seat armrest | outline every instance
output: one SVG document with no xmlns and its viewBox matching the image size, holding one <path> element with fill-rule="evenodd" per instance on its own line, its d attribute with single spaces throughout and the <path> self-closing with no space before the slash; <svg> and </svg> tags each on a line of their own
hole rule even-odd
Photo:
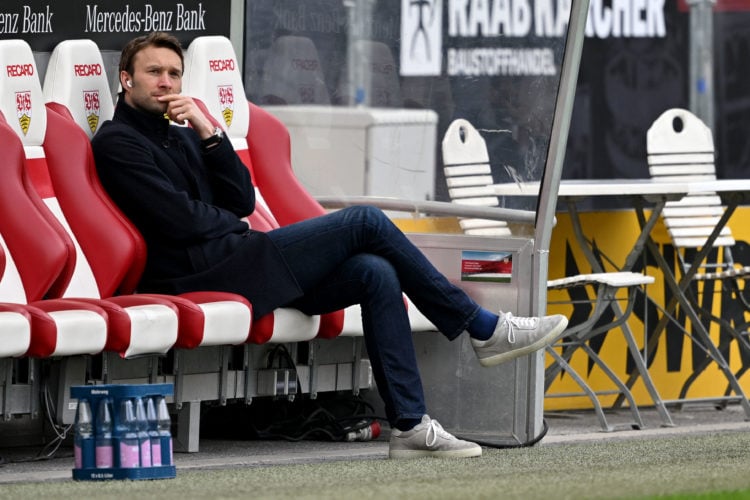
<svg viewBox="0 0 750 500">
<path fill-rule="evenodd" d="M 410 200 L 386 197 L 364 196 L 319 196 L 315 199 L 325 208 L 331 209 L 357 205 L 371 205 L 382 209 L 429 215 L 435 215 L 478 218 L 502 221 L 525 225 L 534 225 L 536 214 L 532 211 L 504 208 L 471 206 L 448 202 L 417 200 Z"/>
</svg>

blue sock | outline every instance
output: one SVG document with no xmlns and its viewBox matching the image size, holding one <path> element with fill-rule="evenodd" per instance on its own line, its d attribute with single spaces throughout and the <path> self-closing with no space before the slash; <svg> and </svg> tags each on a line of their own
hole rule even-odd
<svg viewBox="0 0 750 500">
<path fill-rule="evenodd" d="M 488 340 L 493 334 L 499 319 L 498 315 L 483 308 L 480 308 L 480 310 L 476 317 L 472 320 L 467 329 L 470 336 L 475 339 L 482 341 Z"/>
</svg>

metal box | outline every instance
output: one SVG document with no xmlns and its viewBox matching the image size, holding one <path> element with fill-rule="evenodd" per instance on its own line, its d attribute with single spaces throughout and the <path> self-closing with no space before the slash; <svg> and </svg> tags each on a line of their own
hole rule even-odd
<svg viewBox="0 0 750 500">
<path fill-rule="evenodd" d="M 514 446 L 528 442 L 543 434 L 544 361 L 543 351 L 487 369 L 479 365 L 467 334 L 451 342 L 437 332 L 413 334 L 425 392 L 428 412 L 447 429 L 461 437 L 506 446 Z M 529 315 L 531 304 L 531 280 L 533 240 L 524 238 L 494 238 L 457 235 L 409 234 L 410 238 L 427 256 L 433 264 L 453 282 L 461 287 L 481 305 L 491 310 L 509 311 L 519 315 Z M 470 273 L 477 260 L 495 261 L 505 258 L 510 265 L 507 274 Z"/>
<path fill-rule="evenodd" d="M 437 114 L 431 110 L 332 107 L 328 106 L 266 106 L 265 109 L 281 120 L 289 130 L 292 148 L 292 164 L 297 177 L 313 196 L 345 194 L 349 196 L 359 195 L 396 197 L 401 199 L 428 200 L 434 198 Z"/>
</svg>

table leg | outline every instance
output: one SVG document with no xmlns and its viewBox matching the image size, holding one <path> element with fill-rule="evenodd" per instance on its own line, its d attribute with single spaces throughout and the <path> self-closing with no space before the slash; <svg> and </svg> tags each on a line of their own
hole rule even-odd
<svg viewBox="0 0 750 500">
<path fill-rule="evenodd" d="M 656 202 L 648 219 L 639 220 L 641 231 L 626 259 L 620 271 L 627 272 L 632 270 L 639 256 L 642 254 L 645 247 L 650 239 L 650 235 L 657 222 L 666 203 L 666 198 Z M 598 273 L 605 272 L 592 250 L 584 235 L 578 212 L 574 200 L 568 200 L 568 208 L 571 219 L 572 229 L 580 247 L 592 268 L 592 271 Z M 639 199 L 635 202 L 637 214 L 639 211 L 643 216 L 643 207 Z"/>
<path fill-rule="evenodd" d="M 568 210 L 570 215 L 571 223 L 574 234 L 579 246 L 590 265 L 593 273 L 600 273 L 604 271 L 599 261 L 594 254 L 583 232 L 579 214 L 574 200 L 568 200 Z"/>
<path fill-rule="evenodd" d="M 703 325 L 694 309 L 686 298 L 685 293 L 701 262 L 706 258 L 718 236 L 738 205 L 734 203 L 729 205 L 704 245 L 695 257 L 690 267 L 678 282 L 654 241 L 650 237 L 647 243 L 650 252 L 655 259 L 658 267 L 662 270 L 665 282 L 673 294 L 654 330 L 651 334 L 646 349 L 647 357 L 652 355 L 665 328 L 671 314 L 679 303 L 687 316 L 701 341 L 705 343 L 707 353 L 723 372 L 735 394 L 740 397 L 740 402 L 745 412 L 746 416 L 750 418 L 750 403 L 745 396 L 744 392 L 721 353 L 711 340 L 708 332 Z M 625 384 L 631 389 L 638 377 L 638 372 L 634 370 Z M 640 225 L 644 225 L 646 221 L 641 206 L 636 211 Z"/>
</svg>

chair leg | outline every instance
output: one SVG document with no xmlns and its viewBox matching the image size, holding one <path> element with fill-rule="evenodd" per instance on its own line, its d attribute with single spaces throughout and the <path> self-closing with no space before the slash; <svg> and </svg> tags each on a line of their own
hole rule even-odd
<svg viewBox="0 0 750 500">
<path fill-rule="evenodd" d="M 623 402 L 627 401 L 635 422 L 635 426 L 639 428 L 643 427 L 641 416 L 631 392 L 628 388 L 604 362 L 585 342 L 598 335 L 619 327 L 622 331 L 637 370 L 643 381 L 662 420 L 664 426 L 674 426 L 673 422 L 651 378 L 644 360 L 627 323 L 635 304 L 634 298 L 639 288 L 633 287 L 629 288 L 626 309 L 622 309 L 616 298 L 617 289 L 600 284 L 597 299 L 597 307 L 592 315 L 593 321 L 585 322 L 590 325 L 598 321 L 606 308 L 611 307 L 615 315 L 615 319 L 605 325 L 585 330 L 577 327 L 571 335 L 565 337 L 571 340 L 562 342 L 563 350 L 559 355 L 556 351 L 553 357 L 558 361 L 545 370 L 545 391 L 549 389 L 555 378 L 568 364 L 576 349 L 583 348 L 589 356 L 605 373 L 618 389 L 619 395 L 612 408 L 620 407 Z"/>
<path fill-rule="evenodd" d="M 597 287 L 597 295 L 594 301 L 594 309 L 585 321 L 571 327 L 567 328 L 561 339 L 574 339 L 573 343 L 580 340 L 579 333 L 584 332 L 591 332 L 593 327 L 610 305 L 605 299 L 607 285 L 601 285 Z M 547 390 L 561 370 L 561 366 L 553 363 L 545 372 L 545 391 Z M 563 347 L 562 357 L 566 362 L 570 360 L 577 346 L 569 344 L 564 340 L 561 344 Z"/>
<path fill-rule="evenodd" d="M 744 293 L 744 288 L 740 288 L 737 277 L 729 280 L 729 286 L 734 295 L 739 299 L 745 310 L 750 311 L 750 302 L 746 297 Z"/>
<path fill-rule="evenodd" d="M 628 296 L 628 306 L 625 311 L 621 310 L 615 296 L 618 289 L 601 284 L 598 289 L 595 309 L 586 322 L 569 329 L 567 334 L 562 338 L 572 340 L 562 342 L 563 350 L 561 355 L 566 361 L 570 360 L 575 351 L 581 343 L 585 342 L 598 335 L 619 327 L 625 328 L 625 323 L 631 313 L 634 306 L 633 297 L 636 289 L 631 289 Z M 608 308 L 612 308 L 616 319 L 595 328 L 590 328 L 597 322 Z M 555 368 L 553 364 L 545 374 L 545 378 L 549 378 L 551 384 Z M 557 369 L 557 374 L 561 370 Z"/>
<path fill-rule="evenodd" d="M 708 310 L 700 306 L 694 299 L 692 304 L 697 313 L 718 324 L 721 330 L 727 333 L 727 337 L 722 340 L 717 347 L 718 352 L 727 352 L 732 340 L 737 340 L 740 349 L 750 352 L 750 342 L 738 332 L 736 328 L 731 325 L 730 322 L 713 314 Z M 693 371 L 683 384 L 680 392 L 679 399 L 682 400 L 686 398 L 686 395 L 693 382 L 701 375 L 710 364 L 712 360 L 708 355 Z M 732 391 L 732 387 L 729 383 L 724 397 L 728 397 Z M 738 372 L 740 377 L 747 368 Z M 704 350 L 707 351 L 707 347 L 703 346 Z M 739 377 L 736 373 L 735 379 Z"/>
<path fill-rule="evenodd" d="M 747 372 L 750 367 L 746 366 L 742 366 L 735 374 L 735 378 L 739 379 L 742 376 Z M 724 394 L 725 397 L 729 397 L 732 393 L 732 389 L 731 385 L 727 384 L 727 387 Z M 725 405 L 722 404 L 722 409 Z"/>
<path fill-rule="evenodd" d="M 589 398 L 592 403 L 602 429 L 606 432 L 610 432 L 614 430 L 608 423 L 601 405 L 596 394 L 577 372 L 550 346 L 548 346 L 547 351 L 564 370 L 569 374 Z"/>
<path fill-rule="evenodd" d="M 616 386 L 619 390 L 618 392 L 624 396 L 627 399 L 631 413 L 635 422 L 634 428 L 638 429 L 642 429 L 644 425 L 639 411 L 634 398 L 631 392 L 602 359 L 588 346 L 584 344 L 581 347 L 586 351 L 589 356 L 600 368 Z"/>
</svg>

